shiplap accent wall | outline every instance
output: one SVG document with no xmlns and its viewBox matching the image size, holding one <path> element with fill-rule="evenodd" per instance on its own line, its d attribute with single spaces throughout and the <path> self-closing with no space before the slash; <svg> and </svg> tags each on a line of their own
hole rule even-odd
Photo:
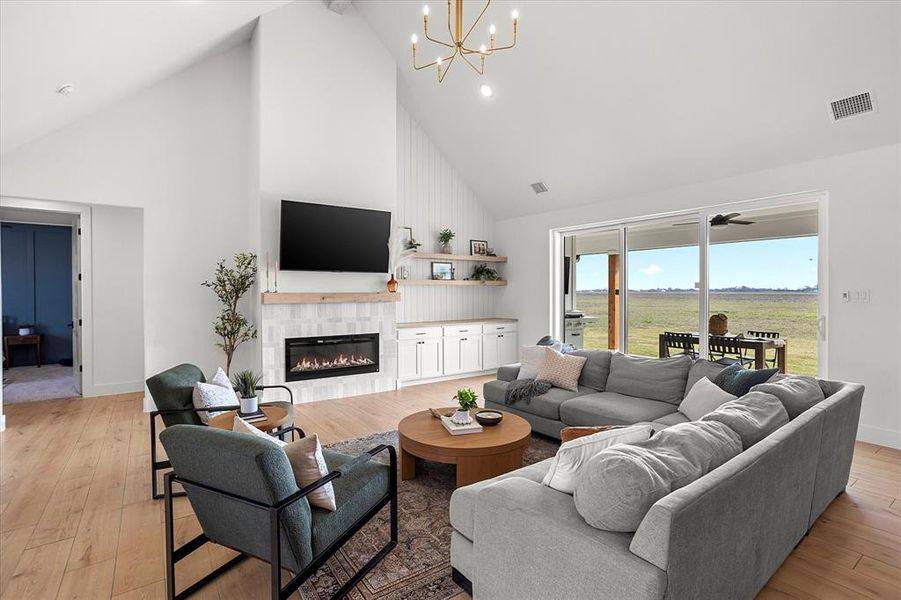
<svg viewBox="0 0 901 600">
<path fill-rule="evenodd" d="M 420 126 L 399 103 L 397 118 L 398 186 L 397 225 L 412 227 L 415 239 L 424 245 L 419 250 L 425 252 L 439 252 L 437 234 L 441 229 L 449 228 L 457 234 L 453 242 L 454 254 L 469 254 L 469 239 L 487 240 L 498 254 L 503 254 L 503 249 L 494 247 L 494 219 L 452 166 L 447 161 Z M 491 317 L 495 316 L 495 299 L 501 288 L 422 286 L 401 286 L 402 299 L 397 308 L 397 321 L 401 322 Z M 406 262 L 411 279 L 430 279 L 431 261 L 417 259 Z M 454 262 L 458 279 L 467 278 L 476 262 Z M 504 266 L 493 264 L 503 275 Z"/>
</svg>

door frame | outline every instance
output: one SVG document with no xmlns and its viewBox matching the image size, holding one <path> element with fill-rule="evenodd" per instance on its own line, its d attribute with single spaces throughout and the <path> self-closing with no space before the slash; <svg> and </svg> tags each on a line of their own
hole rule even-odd
<svg viewBox="0 0 901 600">
<path fill-rule="evenodd" d="M 77 265 L 73 256 L 73 338 L 73 346 L 77 338 L 81 350 L 73 355 L 73 373 L 82 397 L 95 396 L 93 372 L 93 323 L 91 318 L 92 310 L 92 286 L 84 283 L 92 281 L 91 207 L 84 204 L 2 196 L 2 207 L 28 210 L 37 213 L 43 212 L 64 213 L 72 216 L 75 223 L 73 227 L 73 244 L 78 244 Z M 80 284 L 76 281 L 80 273 L 82 278 Z M 74 314 L 77 306 L 81 313 Z M 76 330 L 81 320 L 80 330 Z M 82 368 L 78 370 L 79 362 Z"/>
<path fill-rule="evenodd" d="M 817 367 L 818 377 L 824 379 L 828 377 L 829 284 L 828 277 L 829 268 L 828 217 L 829 195 L 827 190 L 810 190 L 755 199 L 737 201 L 680 210 L 549 229 L 550 289 L 548 324 L 552 337 L 562 340 L 564 307 L 563 288 L 563 272 L 564 240 L 567 235 L 605 231 L 619 231 L 620 255 L 620 284 L 622 309 L 619 313 L 621 350 L 628 347 L 627 307 L 628 303 L 628 244 L 626 238 L 626 229 L 629 225 L 646 224 L 678 218 L 698 219 L 698 226 L 700 298 L 699 303 L 699 316 L 709 313 L 708 266 L 709 220 L 711 216 L 728 210 L 737 212 L 812 203 L 817 205 L 818 270 Z M 699 317 L 699 349 L 701 356 L 708 356 L 708 319 Z"/>
</svg>

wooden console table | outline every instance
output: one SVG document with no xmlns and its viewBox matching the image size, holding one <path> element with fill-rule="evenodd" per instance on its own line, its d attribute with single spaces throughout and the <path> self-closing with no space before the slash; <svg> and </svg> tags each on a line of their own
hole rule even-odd
<svg viewBox="0 0 901 600">
<path fill-rule="evenodd" d="M 30 335 L 10 335 L 4 336 L 4 366 L 8 368 L 12 367 L 11 347 L 22 346 L 36 346 L 37 368 L 41 367 L 42 361 L 41 334 L 32 334 Z"/>
</svg>

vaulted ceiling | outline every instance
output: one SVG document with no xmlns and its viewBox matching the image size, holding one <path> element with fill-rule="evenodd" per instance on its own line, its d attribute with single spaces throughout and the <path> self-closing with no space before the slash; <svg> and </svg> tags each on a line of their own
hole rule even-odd
<svg viewBox="0 0 901 600">
<path fill-rule="evenodd" d="M 172 0 L 151 2 L 130 0 L 101 0 L 16 1 L 4 0 L 0 5 L 0 153 L 68 124 L 115 101 L 169 76 L 210 54 L 250 36 L 253 22 L 259 15 L 289 3 L 285 0 L 244 0 L 212 1 Z M 74 92 L 67 97 L 55 93 L 56 89 L 67 82 L 73 84 Z"/>
<path fill-rule="evenodd" d="M 414 72 L 410 65 L 410 34 L 417 33 L 422 41 L 422 2 L 374 1 L 354 3 L 398 61 L 399 97 L 498 218 L 612 199 L 901 141 L 899 81 L 901 3 L 878 2 L 492 2 L 483 24 L 471 36 L 475 46 L 487 40 L 487 23 L 497 24 L 499 44 L 508 38 L 511 9 L 521 11 L 517 48 L 488 58 L 486 74 L 481 79 L 464 64 L 455 64 L 440 85 L 433 70 Z M 828 101 L 872 89 L 878 112 L 836 123 L 828 117 Z M 447 38 L 445 4 L 431 1 L 431 30 Z M 441 47 L 420 42 L 420 58 L 433 61 Z M 466 1 L 467 24 L 482 5 L 478 0 Z M 495 94 L 486 100 L 477 91 L 483 80 L 492 86 Z M 545 182 L 551 192 L 535 195 L 528 184 Z"/>
</svg>

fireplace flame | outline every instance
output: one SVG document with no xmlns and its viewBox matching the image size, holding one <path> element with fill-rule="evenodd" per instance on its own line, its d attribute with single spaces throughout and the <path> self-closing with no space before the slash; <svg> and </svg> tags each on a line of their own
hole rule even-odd
<svg viewBox="0 0 901 600">
<path fill-rule="evenodd" d="M 311 371 L 369 365 L 375 364 L 373 360 L 362 355 L 347 354 L 340 354 L 329 360 L 317 358 L 311 358 L 303 357 L 291 368 L 291 372 L 298 372 Z"/>
</svg>

